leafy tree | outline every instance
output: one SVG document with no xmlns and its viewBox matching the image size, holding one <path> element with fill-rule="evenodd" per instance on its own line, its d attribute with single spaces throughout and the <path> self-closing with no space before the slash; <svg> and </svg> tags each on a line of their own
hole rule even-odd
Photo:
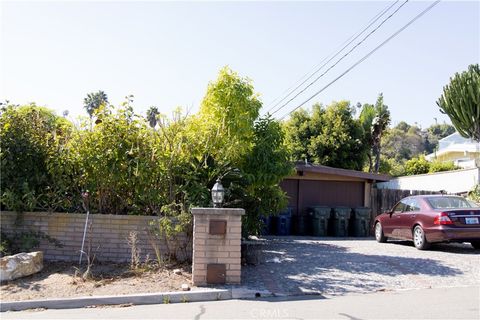
<svg viewBox="0 0 480 320">
<path fill-rule="evenodd" d="M 285 123 L 286 137 L 286 142 L 288 147 L 292 154 L 294 161 L 306 159 L 311 162 L 334 167 L 350 169 L 362 170 L 368 147 L 364 140 L 364 132 L 361 123 L 353 118 L 352 109 L 347 101 L 342 101 L 333 103 L 324 109 L 319 105 L 314 105 L 311 115 L 302 110 L 293 113 L 290 120 Z M 299 158 L 299 156 L 307 156 L 304 158 Z M 358 156 L 352 157 L 353 153 Z"/>
<path fill-rule="evenodd" d="M 96 110 L 97 110 L 102 106 L 104 106 L 108 105 L 108 98 L 105 92 L 101 91 L 97 91 L 99 92 L 92 93 L 88 93 L 86 98 L 84 98 L 84 107 L 86 110 L 90 118 L 92 118 Z"/>
<path fill-rule="evenodd" d="M 0 146 L 2 194 L 2 204 L 13 210 L 19 211 L 30 210 L 40 207 L 47 209 L 53 209 L 58 205 L 64 208 L 66 199 L 70 196 L 70 189 L 72 185 L 72 176 L 61 175 L 62 171 L 69 169 L 68 163 L 64 162 L 64 147 L 68 140 L 73 126 L 65 119 L 57 116 L 48 109 L 31 104 L 26 106 L 19 106 L 7 105 L 0 115 Z"/>
<path fill-rule="evenodd" d="M 439 106 L 442 113 L 447 114 L 457 130 L 463 137 L 472 139 L 480 143 L 480 68 L 478 64 L 474 64 L 469 66 L 467 71 L 460 73 L 456 73 L 454 77 L 450 79 L 450 83 L 443 88 L 443 93 L 437 101 L 437 105 Z"/>
<path fill-rule="evenodd" d="M 455 132 L 455 128 L 451 125 L 445 123 L 441 124 L 434 124 L 427 128 L 425 135 L 425 149 L 426 153 L 433 153 L 438 147 L 438 141 L 443 138 L 447 137 Z"/>
<path fill-rule="evenodd" d="M 430 164 L 423 156 L 419 156 L 406 161 L 405 168 L 405 174 L 408 175 L 415 175 L 428 173 L 430 169 Z"/>
<path fill-rule="evenodd" d="M 253 128 L 254 123 L 258 116 L 261 104 L 250 80 L 245 78 L 241 78 L 238 74 L 227 67 L 220 69 L 219 75 L 216 81 L 209 84 L 206 94 L 202 101 L 197 119 L 195 123 L 197 134 L 201 131 L 201 135 L 207 140 L 203 141 L 209 150 L 209 154 L 222 163 L 230 163 L 235 162 L 242 158 L 250 149 L 254 132 Z"/>
<path fill-rule="evenodd" d="M 159 112 L 157 107 L 153 106 L 152 106 L 147 110 L 146 117 L 146 118 L 150 126 L 150 127 L 155 128 L 157 124 L 158 120 Z"/>
<path fill-rule="evenodd" d="M 385 158 L 395 159 L 398 162 L 403 162 L 423 153 L 425 149 L 424 142 L 421 131 L 418 127 L 409 125 L 404 122 L 400 122 L 396 127 L 389 129 L 385 131 L 384 139 L 382 141 L 382 149 L 381 151 Z"/>
<path fill-rule="evenodd" d="M 313 162 L 313 158 L 309 151 L 311 140 L 312 137 L 316 137 L 321 134 L 323 126 L 323 117 L 325 110 L 321 104 L 314 104 L 312 107 L 311 113 L 304 109 L 300 109 L 292 113 L 289 120 L 283 123 L 285 133 L 285 142 L 288 147 L 292 157 L 291 161 L 305 160 Z"/>
<path fill-rule="evenodd" d="M 262 227 L 261 218 L 278 213 L 286 207 L 287 203 L 287 199 L 285 194 L 279 186 L 280 181 L 285 177 L 293 173 L 293 165 L 289 160 L 289 155 L 284 143 L 284 134 L 279 123 L 271 118 L 267 116 L 256 121 L 254 128 L 253 146 L 251 152 L 249 152 L 241 166 L 241 172 L 243 179 L 233 183 L 232 194 L 243 194 L 239 199 L 243 207 L 248 213 L 245 218 L 246 230 L 255 234 L 259 233 Z"/>
</svg>

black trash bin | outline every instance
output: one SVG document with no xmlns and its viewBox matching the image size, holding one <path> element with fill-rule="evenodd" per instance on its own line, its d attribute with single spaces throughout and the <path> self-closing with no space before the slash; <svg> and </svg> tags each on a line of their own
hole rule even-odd
<svg viewBox="0 0 480 320">
<path fill-rule="evenodd" d="M 261 220 L 263 224 L 263 226 L 260 233 L 262 235 L 268 235 L 272 234 L 272 217 L 268 216 L 269 217 L 261 217 Z"/>
<path fill-rule="evenodd" d="M 328 228 L 328 224 L 331 214 L 331 208 L 324 206 L 316 206 L 310 208 L 312 231 L 312 235 L 318 237 L 323 237 L 327 236 Z"/>
<path fill-rule="evenodd" d="M 333 231 L 333 235 L 336 237 L 348 237 L 349 221 L 351 214 L 351 208 L 345 207 L 333 207 L 332 209 Z"/>
<path fill-rule="evenodd" d="M 353 226 L 353 235 L 356 237 L 367 237 L 369 234 L 369 227 L 370 223 L 371 209 L 369 208 L 363 207 L 353 208 L 353 220 L 352 218 Z"/>
<path fill-rule="evenodd" d="M 291 233 L 291 224 L 292 212 L 292 208 L 289 207 L 284 211 L 279 214 L 276 220 L 276 235 L 285 236 L 290 235 Z"/>
<path fill-rule="evenodd" d="M 306 228 L 307 224 L 307 218 L 305 215 L 301 214 L 298 214 L 293 216 L 293 230 L 295 235 L 302 235 L 302 236 L 307 234 Z"/>
</svg>

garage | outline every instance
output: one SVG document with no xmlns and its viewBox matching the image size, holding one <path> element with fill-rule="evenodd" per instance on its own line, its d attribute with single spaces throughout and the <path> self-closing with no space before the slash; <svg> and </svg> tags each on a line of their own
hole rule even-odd
<svg viewBox="0 0 480 320">
<path fill-rule="evenodd" d="M 369 173 L 359 171 L 335 168 L 325 166 L 301 163 L 296 165 L 295 174 L 283 180 L 280 184 L 281 187 L 287 195 L 288 199 L 289 214 L 291 214 L 293 225 L 295 225 L 295 221 L 299 221 L 299 217 L 307 215 L 310 207 L 316 206 L 356 208 L 361 207 L 371 207 L 371 190 L 374 183 L 387 181 L 391 179 L 388 175 Z"/>
</svg>

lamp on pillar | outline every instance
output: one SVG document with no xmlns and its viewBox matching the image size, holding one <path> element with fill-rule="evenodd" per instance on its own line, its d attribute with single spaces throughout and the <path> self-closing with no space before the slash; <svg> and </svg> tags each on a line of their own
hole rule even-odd
<svg viewBox="0 0 480 320">
<path fill-rule="evenodd" d="M 215 208 L 219 208 L 223 206 L 222 205 L 224 198 L 225 191 L 221 183 L 221 182 L 220 178 L 217 178 L 216 182 L 212 189 L 211 188 L 212 200 Z"/>
</svg>

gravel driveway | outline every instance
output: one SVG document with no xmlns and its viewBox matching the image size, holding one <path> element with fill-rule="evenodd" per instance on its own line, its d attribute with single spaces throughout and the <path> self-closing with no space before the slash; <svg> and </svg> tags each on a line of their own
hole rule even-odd
<svg viewBox="0 0 480 320">
<path fill-rule="evenodd" d="M 320 294 L 331 295 L 341 295 L 349 293 L 360 293 L 406 289 L 424 288 L 455 287 L 473 285 L 480 285 L 480 250 L 475 250 L 468 244 L 442 244 L 434 246 L 428 251 L 420 251 L 414 248 L 411 242 L 403 241 L 380 244 L 371 239 L 338 239 L 332 238 L 324 239 L 304 237 L 266 237 L 262 242 L 261 264 L 254 266 L 243 266 L 242 271 L 242 285 L 251 288 L 266 290 L 278 295 Z"/>
</svg>

